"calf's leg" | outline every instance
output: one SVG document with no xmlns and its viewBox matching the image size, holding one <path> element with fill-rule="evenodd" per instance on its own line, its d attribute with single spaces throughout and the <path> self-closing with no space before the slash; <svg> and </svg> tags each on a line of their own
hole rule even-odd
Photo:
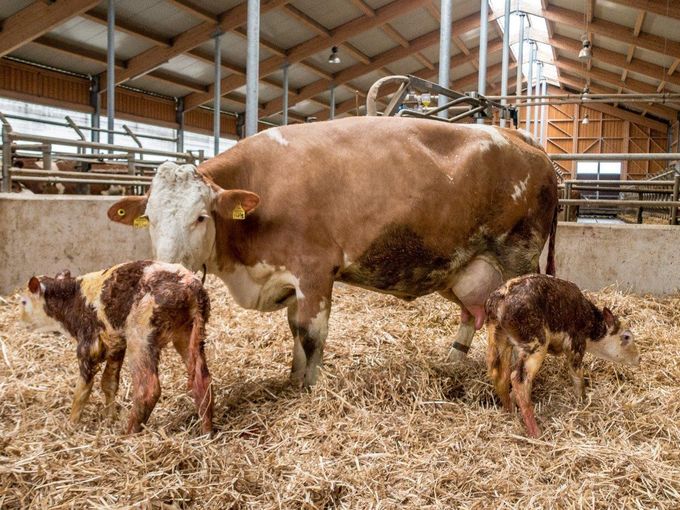
<svg viewBox="0 0 680 510">
<path fill-rule="evenodd" d="M 142 427 L 147 421 L 161 394 L 161 389 L 158 374 L 159 353 L 157 347 L 160 343 L 156 342 L 156 334 L 151 334 L 143 340 L 136 339 L 128 343 L 128 348 L 133 391 L 132 404 L 127 425 L 127 433 L 135 433 L 141 431 Z"/>
<path fill-rule="evenodd" d="M 120 374 L 125 354 L 125 349 L 123 348 L 108 357 L 105 368 L 102 375 L 101 386 L 103 392 L 105 396 L 105 415 L 110 419 L 114 419 L 116 412 L 115 399 L 119 385 Z"/>
<path fill-rule="evenodd" d="M 509 412 L 512 410 L 512 401 L 510 397 L 510 380 L 512 349 L 512 345 L 508 340 L 507 335 L 496 324 L 490 323 L 487 326 L 488 335 L 487 354 L 487 365 L 488 373 L 497 394 L 500 399 L 504 409 Z"/>
<path fill-rule="evenodd" d="M 585 398 L 585 392 L 583 370 L 582 362 L 583 360 L 583 353 L 577 353 L 569 350 L 567 357 L 567 366 L 572 380 L 575 397 L 580 400 Z"/>
<path fill-rule="evenodd" d="M 542 346 L 538 340 L 529 344 L 524 344 L 519 347 L 520 351 L 516 365 L 511 375 L 512 387 L 512 394 L 521 412 L 529 436 L 536 438 L 540 436 L 540 430 L 536 422 L 533 406 L 531 399 L 532 384 L 535 377 L 538 372 L 546 354 L 546 347 L 544 343 Z"/>
<path fill-rule="evenodd" d="M 79 357 L 80 377 L 75 389 L 70 416 L 70 421 L 74 424 L 80 421 L 84 407 L 88 400 L 91 392 L 97 368 L 97 364 L 92 359 Z"/>
</svg>

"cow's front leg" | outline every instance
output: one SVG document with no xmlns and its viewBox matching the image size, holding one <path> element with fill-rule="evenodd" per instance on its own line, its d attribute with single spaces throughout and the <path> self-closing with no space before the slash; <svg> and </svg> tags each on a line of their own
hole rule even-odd
<svg viewBox="0 0 680 510">
<path fill-rule="evenodd" d="M 303 297 L 297 299 L 288 309 L 288 320 L 291 331 L 294 337 L 293 359 L 291 375 L 291 381 L 298 387 L 309 387 L 315 384 L 320 366 L 323 360 L 323 350 L 328 330 L 328 321 L 330 310 L 332 281 L 329 287 L 320 292 L 307 291 Z"/>
</svg>

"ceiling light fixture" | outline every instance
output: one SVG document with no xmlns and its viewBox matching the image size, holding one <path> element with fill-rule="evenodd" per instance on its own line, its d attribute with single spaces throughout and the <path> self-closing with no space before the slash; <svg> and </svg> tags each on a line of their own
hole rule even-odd
<svg viewBox="0 0 680 510">
<path fill-rule="evenodd" d="M 581 122 L 582 125 L 587 125 L 589 124 L 589 120 L 588 113 L 587 115 L 586 113 Z"/>
<path fill-rule="evenodd" d="M 333 45 L 331 53 L 328 58 L 328 63 L 333 64 L 340 64 L 341 60 L 338 54 L 338 47 Z"/>
<path fill-rule="evenodd" d="M 588 38 L 588 34 L 583 34 L 581 38 L 582 40 L 582 47 L 579 53 L 578 58 L 580 61 L 585 62 L 589 61 L 592 57 L 592 45 Z"/>
</svg>

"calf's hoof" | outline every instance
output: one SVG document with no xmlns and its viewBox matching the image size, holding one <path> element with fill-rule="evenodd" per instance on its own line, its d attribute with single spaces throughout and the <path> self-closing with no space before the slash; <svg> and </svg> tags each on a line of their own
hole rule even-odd
<svg viewBox="0 0 680 510">
<path fill-rule="evenodd" d="M 467 355 L 467 350 L 461 350 L 461 346 L 454 343 L 451 347 L 448 354 L 447 358 L 449 362 L 460 362 L 466 359 Z"/>
</svg>

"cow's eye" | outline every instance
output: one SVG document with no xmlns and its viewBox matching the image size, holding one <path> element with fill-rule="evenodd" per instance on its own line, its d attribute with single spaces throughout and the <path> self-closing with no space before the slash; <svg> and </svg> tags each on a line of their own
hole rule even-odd
<svg viewBox="0 0 680 510">
<path fill-rule="evenodd" d="M 197 219 L 197 223 L 201 223 L 204 222 L 207 218 L 208 217 L 204 215 L 200 215 Z"/>
<path fill-rule="evenodd" d="M 22 306 L 26 306 L 27 302 L 27 300 L 25 299 L 21 299 L 21 304 Z"/>
</svg>

